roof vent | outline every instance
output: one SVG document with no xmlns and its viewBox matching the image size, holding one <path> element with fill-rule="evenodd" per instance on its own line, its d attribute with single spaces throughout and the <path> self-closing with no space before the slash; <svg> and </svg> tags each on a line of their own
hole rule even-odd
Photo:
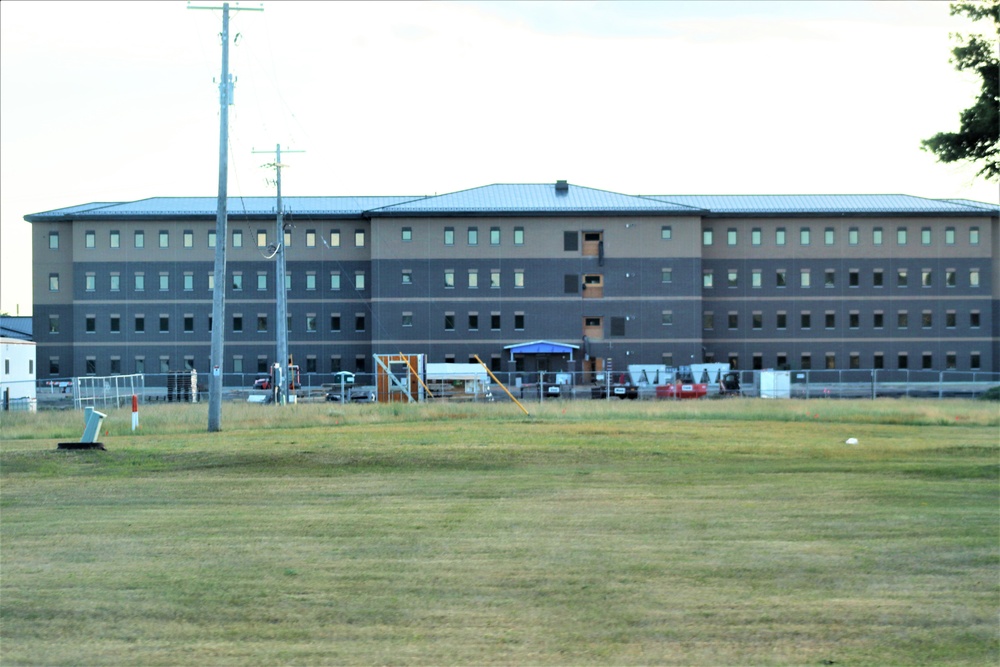
<svg viewBox="0 0 1000 667">
<path fill-rule="evenodd" d="M 561 194 L 563 195 L 568 194 L 568 190 L 569 186 L 567 180 L 557 180 L 555 184 L 555 190 L 557 194 Z"/>
</svg>

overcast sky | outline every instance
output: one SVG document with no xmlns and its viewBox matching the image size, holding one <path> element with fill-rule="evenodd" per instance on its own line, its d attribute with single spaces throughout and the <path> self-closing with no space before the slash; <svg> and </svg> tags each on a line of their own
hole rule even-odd
<svg viewBox="0 0 1000 667">
<path fill-rule="evenodd" d="M 231 51 L 231 70 L 238 79 L 230 119 L 229 195 L 273 195 L 259 150 L 292 149 L 307 151 L 284 158 L 283 195 L 429 195 L 496 183 L 552 182 L 556 180 L 629 194 L 701 194 L 902 193 L 935 198 L 962 197 L 1000 204 L 997 184 L 974 178 L 975 167 L 940 164 L 920 147 L 920 140 L 958 127 L 959 114 L 979 94 L 979 80 L 952 69 L 950 33 L 970 31 L 944 2 L 620 2 L 264 3 L 264 12 L 234 12 L 231 30 L 241 36 Z M 188 10 L 184 2 L 5 2 L 0 13 L 0 310 L 30 314 L 30 228 L 23 215 L 93 201 L 125 201 L 157 196 L 216 196 L 218 179 L 218 92 L 221 10 Z"/>
</svg>

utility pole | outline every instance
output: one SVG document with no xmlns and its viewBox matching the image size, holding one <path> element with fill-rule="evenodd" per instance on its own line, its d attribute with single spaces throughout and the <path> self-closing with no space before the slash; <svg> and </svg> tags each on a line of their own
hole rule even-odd
<svg viewBox="0 0 1000 667">
<path fill-rule="evenodd" d="M 216 243 L 214 263 L 214 280 L 211 349 L 212 372 L 210 376 L 208 432 L 216 432 L 221 430 L 222 381 L 224 360 L 225 303 L 227 229 L 228 141 L 228 107 L 232 102 L 232 91 L 233 85 L 229 69 L 229 3 L 222 3 L 223 23 L 221 36 L 222 46 L 222 71 L 219 85 L 220 97 L 220 122 L 219 171 L 216 228 Z M 263 11 L 263 7 L 255 8 L 234 7 L 233 10 Z M 188 9 L 219 9 L 219 7 L 193 6 L 189 4 Z"/>
<path fill-rule="evenodd" d="M 276 249 L 276 322 L 278 375 L 274 381 L 278 389 L 278 404 L 283 406 L 287 402 L 289 362 L 287 320 L 287 292 L 285 288 L 286 269 L 284 235 L 292 226 L 285 226 L 281 187 L 281 169 L 285 166 L 281 162 L 281 149 L 278 143 L 275 150 L 275 162 L 264 166 L 274 168 L 276 172 L 277 206 L 276 233 Z M 300 153 L 305 151 L 286 151 L 286 153 Z M 268 153 L 271 151 L 251 151 L 255 153 Z"/>
</svg>

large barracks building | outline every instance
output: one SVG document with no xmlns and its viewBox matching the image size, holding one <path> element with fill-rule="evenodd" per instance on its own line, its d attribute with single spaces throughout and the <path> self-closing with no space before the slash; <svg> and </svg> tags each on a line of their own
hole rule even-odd
<svg viewBox="0 0 1000 667">
<path fill-rule="evenodd" d="M 734 368 L 944 370 L 1000 372 L 1000 206 L 965 200 L 939 200 L 903 195 L 725 196 L 627 195 L 560 182 L 544 184 L 497 184 L 431 197 L 286 197 L 284 238 L 277 238 L 275 198 L 229 198 L 224 322 L 212 322 L 217 199 L 160 197 L 137 201 L 91 203 L 25 216 L 33 226 L 34 324 L 40 378 L 221 369 L 229 385 L 269 368 L 276 358 L 276 289 L 286 289 L 290 354 L 303 372 L 327 383 L 337 371 L 372 372 L 372 354 L 423 353 L 429 362 L 467 362 L 476 354 L 496 371 L 572 370 L 584 372 L 636 363 L 678 365 L 704 361 L 727 362 Z M 225 326 L 224 359 L 209 359 L 212 326 Z M 287 273 L 284 285 L 276 285 L 275 247 L 283 242 Z"/>
</svg>

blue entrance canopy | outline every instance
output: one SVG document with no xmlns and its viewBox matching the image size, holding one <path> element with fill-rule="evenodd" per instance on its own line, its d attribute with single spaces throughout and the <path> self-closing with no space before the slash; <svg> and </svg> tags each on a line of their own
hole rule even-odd
<svg viewBox="0 0 1000 667">
<path fill-rule="evenodd" d="M 552 342 L 543 340 L 517 344 L 507 345 L 504 349 L 510 350 L 510 360 L 513 360 L 515 354 L 569 354 L 569 361 L 573 361 L 573 351 L 579 349 L 579 346 L 575 345 Z"/>
</svg>

